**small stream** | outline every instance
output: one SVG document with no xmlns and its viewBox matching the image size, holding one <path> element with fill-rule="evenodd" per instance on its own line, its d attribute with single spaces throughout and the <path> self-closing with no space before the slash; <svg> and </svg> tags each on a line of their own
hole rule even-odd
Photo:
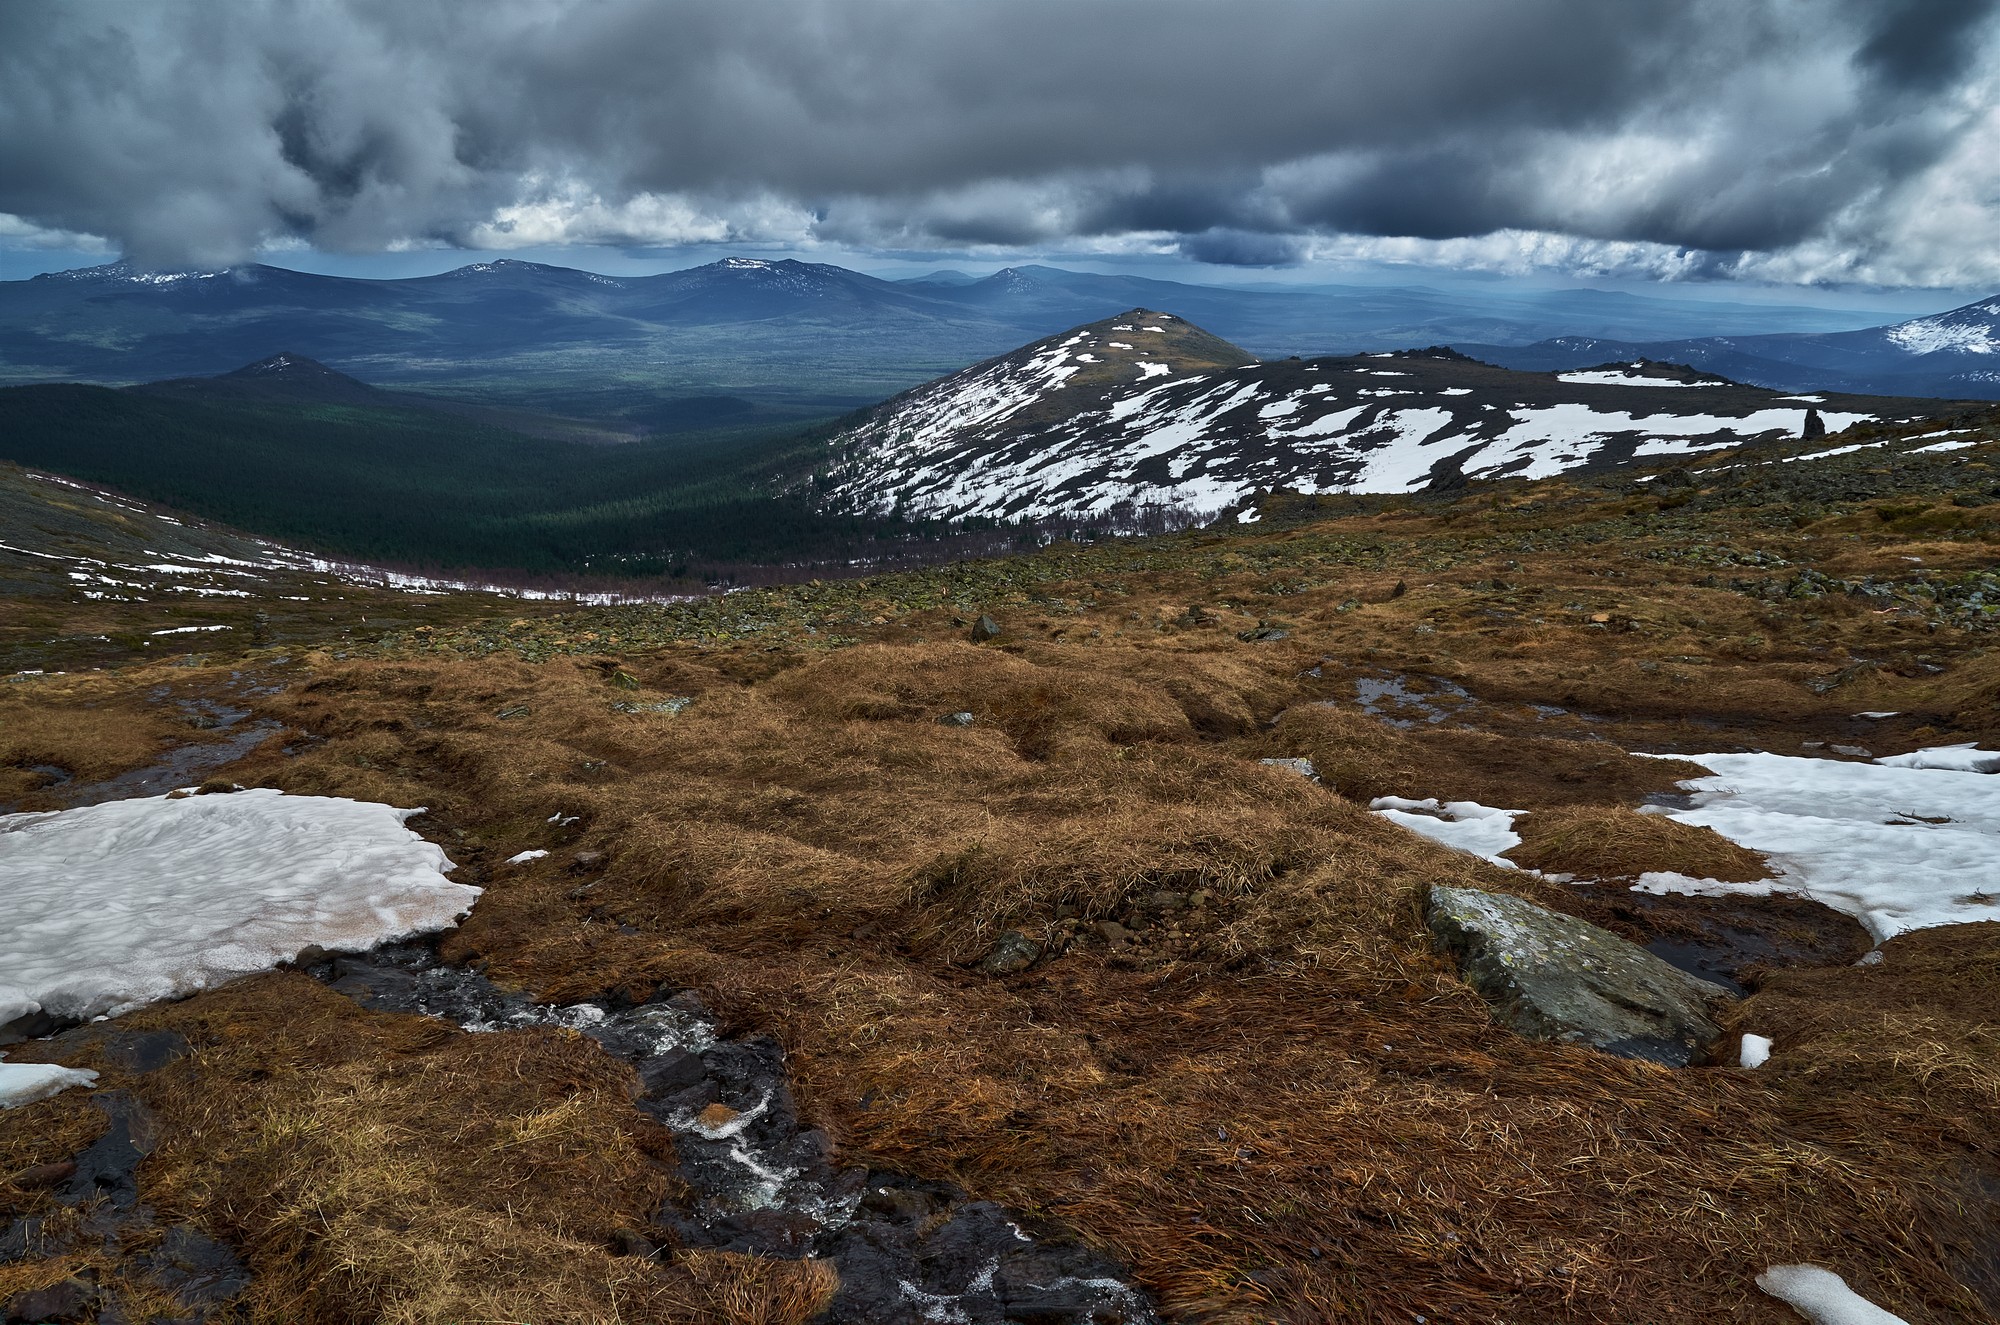
<svg viewBox="0 0 2000 1325">
<path fill-rule="evenodd" d="M 441 964 L 427 944 L 406 943 L 330 960 L 310 972 L 368 1008 L 440 1017 L 475 1033 L 547 1024 L 578 1031 L 634 1066 L 643 1088 L 636 1104 L 673 1133 L 681 1177 L 701 1195 L 689 1210 L 668 1206 L 656 1215 L 661 1243 L 783 1257 L 818 1256 L 838 1268 L 842 1287 L 821 1320 L 831 1325 L 997 1325 L 1158 1325 L 1153 1307 L 1112 1260 L 989 1202 L 977 1201 L 946 1185 L 836 1163 L 828 1136 L 798 1120 L 779 1046 L 768 1037 L 722 1038 L 710 1014 L 692 994 L 664 992 L 634 1007 L 592 1001 L 554 1007 L 500 989 L 477 973 Z"/>
</svg>

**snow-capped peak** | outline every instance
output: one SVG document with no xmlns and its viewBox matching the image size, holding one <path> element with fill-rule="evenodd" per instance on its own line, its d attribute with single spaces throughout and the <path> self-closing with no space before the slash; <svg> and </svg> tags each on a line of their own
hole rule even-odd
<svg viewBox="0 0 2000 1325">
<path fill-rule="evenodd" d="M 124 261 L 96 266 L 41 274 L 32 280 L 113 282 L 143 286 L 161 287 L 212 279 L 229 274 L 236 269 L 227 267 L 209 270 L 167 271 L 146 270 Z"/>
<path fill-rule="evenodd" d="M 1884 335 L 1898 347 L 1912 354 L 1926 354 L 1944 352 L 1990 354 L 2000 351 L 2000 298 L 1929 317 L 1911 320 L 1885 329 Z"/>
<path fill-rule="evenodd" d="M 1265 364 L 1177 317 L 1139 309 L 1046 339 L 905 393 L 832 439 L 814 488 L 838 508 L 952 518 L 1035 519 L 1112 513 L 1123 507 L 1172 506 L 1214 513 L 1262 492 L 1405 492 L 1477 478 L 1539 478 L 1569 470 L 1798 438 L 1807 421 L 1806 404 L 1677 366 L 1643 361 L 1560 375 L 1511 372 L 1440 349 Z M 1813 405 L 1830 433 L 1875 416 L 1831 396 Z"/>
</svg>

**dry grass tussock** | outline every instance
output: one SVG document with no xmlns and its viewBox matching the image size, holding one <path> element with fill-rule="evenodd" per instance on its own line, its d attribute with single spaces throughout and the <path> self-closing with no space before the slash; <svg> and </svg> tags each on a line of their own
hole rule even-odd
<svg viewBox="0 0 2000 1325">
<path fill-rule="evenodd" d="M 1685 771 L 1587 741 L 1508 742 L 1468 732 L 1392 732 L 1349 713 L 1294 704 L 1270 734 L 1215 739 L 1189 710 L 1271 712 L 1300 697 L 1297 663 L 1267 650 L 1253 685 L 1229 694 L 1230 668 L 1190 668 L 1178 695 L 1161 682 L 1174 645 L 1152 641 L 1009 654 L 952 643 L 852 648 L 738 680 L 718 656 L 678 655 L 670 679 L 697 701 L 677 716 L 612 711 L 625 692 L 587 659 L 532 668 L 442 661 L 324 664 L 278 710 L 331 739 L 312 754 L 261 770 L 291 788 L 432 804 L 434 827 L 490 889 L 449 950 L 553 997 L 692 984 L 739 1026 L 782 1035 L 806 1106 L 854 1158 L 954 1181 L 1062 1223 L 1118 1252 L 1176 1313 L 1199 1319 L 1383 1319 L 1398 1311 L 1513 1319 L 1783 1319 L 1747 1283 L 1764 1264 L 1787 1258 L 1866 1266 L 1884 1300 L 1965 1304 L 1930 1242 L 1941 1218 L 1912 1177 L 1948 1163 L 1928 1133 L 1878 1125 L 1862 1096 L 1781 1100 L 1784 1078 L 1723 1071 L 1678 1073 L 1512 1038 L 1431 952 L 1418 916 L 1422 890 L 1436 881 L 1513 890 L 1561 904 L 1562 889 L 1405 835 L 1354 801 L 1373 789 L 1547 805 L 1668 785 Z M 1549 848 L 1591 871 L 1692 867 L 1714 853 L 1626 810 L 1540 808 Z M 1383 753 L 1379 783 L 1330 790 L 1253 761 L 1273 744 L 1332 763 Z M 975 963 L 1008 927 L 1045 946 L 1043 964 L 1006 979 L 980 975 Z M 1114 952 L 1091 926 L 1115 918 L 1140 937 Z M 603 849 L 607 865 L 579 876 L 565 852 Z M 494 863 L 530 845 L 555 851 L 529 867 Z M 969 729 L 935 721 L 959 710 L 976 714 Z"/>
<path fill-rule="evenodd" d="M 56 779 L 42 769 L 57 769 L 80 782 L 96 781 L 145 764 L 170 745 L 196 743 L 206 738 L 174 710 L 148 700 L 143 691 L 135 692 L 127 678 L 95 675 L 34 677 L 30 682 L 0 686 L 0 804 L 19 803 L 23 809 L 45 808 L 35 794 Z"/>
<path fill-rule="evenodd" d="M 630 1071 L 573 1033 L 542 1029 L 503 1035 L 467 1035 L 422 1018 L 369 1014 L 300 975 L 272 975 L 127 1019 L 135 1027 L 175 1030 L 197 1046 L 193 1056 L 129 1082 L 106 1063 L 106 1083 L 131 1088 L 161 1119 L 159 1147 L 145 1163 L 146 1198 L 165 1225 L 190 1220 L 237 1246 L 258 1272 L 247 1305 L 252 1319 L 306 1325 L 490 1321 L 800 1324 L 822 1306 L 834 1286 L 828 1266 L 711 1254 L 655 1262 L 617 1253 L 620 1236 L 640 1232 L 673 1186 L 671 1145 L 663 1130 L 632 1108 Z M 53 1280 L 91 1265 L 117 1278 L 116 1262 L 93 1252 L 51 1265 L 23 1265 L 3 1272 Z M 27 1140 L 0 1114 L 0 1152 L 10 1155 Z M 119 1280 L 142 1301 L 149 1288 L 141 1275 Z M 49 1138 L 33 1148 L 55 1154 L 69 1138 Z"/>
<path fill-rule="evenodd" d="M 1513 1037 L 1430 949 L 1419 908 L 1434 882 L 1508 890 L 1563 906 L 1564 887 L 1433 845 L 1365 812 L 1372 795 L 1442 796 L 1525 810 L 1523 863 L 1602 878 L 1659 868 L 1723 878 L 1763 875 L 1753 859 L 1633 808 L 1698 769 L 1622 752 L 1851 738 L 1858 708 L 1908 711 L 1869 740 L 1971 739 L 2000 729 L 1978 640 L 1839 600 L 1804 608 L 1715 587 L 1674 531 L 1647 533 L 1648 502 L 1547 487 L 1540 506 L 1372 513 L 1313 528 L 1188 543 L 1150 568 L 1077 562 L 1075 577 L 993 605 L 1009 633 L 974 648 L 938 605 L 865 615 L 864 644 L 810 651 L 757 637 L 525 660 L 444 651 L 293 662 L 261 709 L 314 739 L 232 769 L 239 780 L 432 808 L 418 824 L 488 890 L 445 952 L 552 999 L 696 987 L 732 1028 L 780 1036 L 805 1110 L 850 1159 L 960 1183 L 1113 1250 L 1178 1320 L 1790 1321 L 1750 1280 L 1771 1262 L 1822 1262 L 1917 1325 L 1977 1319 L 2000 1301 L 1957 1267 L 1992 1238 L 1994 1039 L 1989 948 L 1939 953 L 1902 939 L 1866 978 L 1900 998 L 1860 1002 L 1853 968 L 1775 974 L 1738 1018 L 1780 1045 L 1766 1069 L 1671 1070 Z M 353 1011 L 286 978 L 249 983 L 145 1015 L 196 1034 L 200 1067 L 141 1086 L 184 1134 L 148 1163 L 148 1198 L 243 1245 L 262 1276 L 325 1320 L 476 1320 L 505 1292 L 550 1320 L 799 1319 L 826 1290 L 823 1270 L 679 1256 L 656 1268 L 602 1250 L 668 1189 L 621 1072 L 551 1032 L 470 1037 Z M 1478 708 L 1398 731 L 1356 710 L 1353 676 L 1430 675 L 1467 687 Z M 0 1117 L 0 1156 L 29 1155 L 32 1118 L 84 1126 L 54 1103 Z M 978 963 L 1008 928 L 1042 947 L 1034 967 L 991 976 Z M 1842 554 L 1885 575 L 1901 564 L 1886 524 Z M 1803 558 L 1786 520 L 1727 536 Z M 1323 784 L 1256 763 L 1271 755 L 1312 758 Z M 1265 618 L 1292 632 L 1274 644 L 1236 638 Z"/>
<path fill-rule="evenodd" d="M 1693 826 L 1627 808 L 1590 806 L 1537 810 L 1514 821 L 1522 843 L 1505 854 L 1521 867 L 1591 879 L 1632 880 L 1649 871 L 1671 871 L 1694 878 L 1747 883 L 1773 877 L 1773 869 L 1761 854 L 1741 847 L 1707 828 Z"/>
</svg>

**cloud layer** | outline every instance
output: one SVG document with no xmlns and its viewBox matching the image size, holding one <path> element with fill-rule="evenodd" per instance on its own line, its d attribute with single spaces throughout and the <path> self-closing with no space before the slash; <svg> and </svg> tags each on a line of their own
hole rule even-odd
<svg viewBox="0 0 2000 1325">
<path fill-rule="evenodd" d="M 157 0 L 149 5 L 18 0 L 0 7 L 0 221 L 19 232 L 97 235 L 149 265 L 226 264 L 283 241 L 356 252 L 439 243 L 491 249 L 555 243 L 823 243 L 897 249 L 1147 248 L 1214 263 L 1272 265 L 1331 255 L 1392 255 L 1477 266 L 1555 265 L 1642 274 L 1957 285 L 2000 280 L 2000 81 L 1994 0 L 1346 0 L 737 0 L 486 0 L 471 8 L 378 0 Z"/>
</svg>

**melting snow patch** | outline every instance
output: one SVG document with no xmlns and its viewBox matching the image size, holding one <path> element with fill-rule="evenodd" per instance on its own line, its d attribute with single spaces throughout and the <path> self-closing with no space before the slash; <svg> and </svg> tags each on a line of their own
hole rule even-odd
<svg viewBox="0 0 2000 1325">
<path fill-rule="evenodd" d="M 1966 439 L 1939 442 L 1920 447 L 1910 449 L 1906 454 L 1916 454 L 1951 451 L 1968 448 L 1979 444 L 1978 440 Z"/>
<path fill-rule="evenodd" d="M 505 863 L 509 865 L 521 864 L 545 857 L 549 854 L 546 850 L 527 850 L 507 859 Z"/>
<path fill-rule="evenodd" d="M 1753 1069 L 1760 1067 L 1768 1060 L 1773 1044 L 1772 1038 L 1746 1033 L 1741 1038 L 1739 1053 L 1739 1063 L 1742 1068 Z"/>
<path fill-rule="evenodd" d="M 1658 811 L 1681 822 L 1712 829 L 1734 842 L 1768 855 L 1778 870 L 1776 879 L 1737 885 L 1665 874 L 1645 874 L 1635 887 L 1642 891 L 1763 894 L 1794 890 L 1857 918 L 1878 942 L 1910 929 L 2000 919 L 2000 891 L 1991 882 L 2000 872 L 2000 798 L 1989 775 L 1967 770 L 1973 755 L 1961 747 L 1894 757 L 1905 761 L 1940 753 L 1961 762 L 1953 767 L 1871 764 L 1755 753 L 1684 756 L 1713 770 L 1714 775 L 1680 784 L 1693 794 L 1693 808 Z"/>
<path fill-rule="evenodd" d="M 1618 372 L 1600 371 L 1581 371 L 1558 374 L 1558 381 L 1570 384 L 1596 384 L 1647 387 L 1711 387 L 1721 384 L 1708 382 L 1690 382 Z"/>
<path fill-rule="evenodd" d="M 97 1079 L 97 1072 L 45 1064 L 17 1064 L 0 1061 L 0 1109 L 16 1107 L 50 1097 L 72 1086 L 89 1085 Z"/>
<path fill-rule="evenodd" d="M 1169 364 L 1137 361 L 1136 365 L 1140 371 L 1139 381 L 1145 381 L 1157 376 L 1164 376 L 1172 372 Z"/>
<path fill-rule="evenodd" d="M 1879 758 L 1875 762 L 1888 767 L 1982 773 L 2000 772 L 2000 752 L 1977 749 L 1976 742 L 1957 745 L 1924 749 L 1905 754 Z M 1866 717 L 1886 717 L 1894 714 L 1862 714 Z"/>
<path fill-rule="evenodd" d="M 261 789 L 223 795 L 139 798 L 62 811 L 0 816 L 0 874 L 8 880 L 0 905 L 0 1023 L 39 1009 L 64 1020 L 118 1014 L 149 1002 L 183 996 L 291 959 L 309 945 L 350 950 L 453 925 L 481 890 L 446 880 L 446 854 L 403 825 L 420 810 Z"/>
<path fill-rule="evenodd" d="M 1755 1279 L 1759 1289 L 1791 1306 L 1814 1325 L 1908 1325 L 1905 1321 L 1854 1293 L 1839 1275 L 1821 1267 L 1806 1265 L 1780 1265 L 1771 1267 Z"/>
<path fill-rule="evenodd" d="M 1472 801 L 1444 802 L 1429 798 L 1419 800 L 1389 796 L 1373 799 L 1370 809 L 1411 831 L 1510 868 L 1516 867 L 1501 854 L 1520 844 L 1522 839 L 1512 829 L 1513 820 L 1521 811 L 1492 808 Z"/>
<path fill-rule="evenodd" d="M 1875 441 L 1877 442 L 1859 443 L 1817 452 L 1792 456 L 1780 457 L 1778 463 L 1790 463 L 1798 461 L 1822 459 L 1854 452 L 1859 450 L 1885 446 L 1887 441 Z M 1836 430 L 1829 425 L 1830 430 Z"/>
</svg>

